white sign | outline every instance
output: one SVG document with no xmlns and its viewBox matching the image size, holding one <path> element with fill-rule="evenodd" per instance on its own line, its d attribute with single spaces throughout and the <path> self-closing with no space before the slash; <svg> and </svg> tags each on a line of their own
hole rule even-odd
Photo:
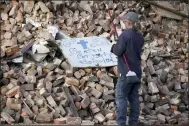
<svg viewBox="0 0 189 126">
<path fill-rule="evenodd" d="M 87 67 L 106 67 L 113 66 L 117 65 L 117 60 L 116 56 L 112 53 L 110 52 L 112 44 L 106 38 L 102 37 L 92 36 L 93 37 L 74 38 L 69 39 L 65 39 L 61 40 L 61 48 L 65 57 L 67 58 L 72 67 L 82 68 Z"/>
</svg>

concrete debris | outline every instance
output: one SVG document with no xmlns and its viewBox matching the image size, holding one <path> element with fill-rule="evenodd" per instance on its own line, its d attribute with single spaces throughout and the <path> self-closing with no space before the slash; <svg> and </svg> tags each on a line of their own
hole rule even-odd
<svg viewBox="0 0 189 126">
<path fill-rule="evenodd" d="M 100 113 L 97 114 L 93 117 L 101 123 L 105 121 L 107 119 Z"/>
<path fill-rule="evenodd" d="M 40 1 L 39 3 L 38 1 L 38 5 L 43 13 L 45 13 L 49 12 L 49 10 L 44 3 Z"/>
<path fill-rule="evenodd" d="M 31 13 L 33 9 L 35 3 L 33 2 L 35 1 L 24 1 L 24 11 L 27 13 Z"/>
</svg>

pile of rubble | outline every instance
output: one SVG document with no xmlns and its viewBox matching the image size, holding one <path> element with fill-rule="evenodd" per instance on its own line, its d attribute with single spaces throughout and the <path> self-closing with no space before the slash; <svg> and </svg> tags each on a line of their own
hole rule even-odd
<svg viewBox="0 0 189 126">
<path fill-rule="evenodd" d="M 133 10 L 138 11 L 140 20 L 139 29 L 145 37 L 144 51 L 142 55 L 142 65 L 143 75 L 141 87 L 139 92 L 140 96 L 140 110 L 141 108 L 140 122 L 151 125 L 156 124 L 182 124 L 188 122 L 188 113 L 189 109 L 188 101 L 189 97 L 188 88 L 188 28 L 188 21 L 180 16 L 162 10 L 154 6 L 141 2 L 136 3 L 131 1 L 126 2 L 112 1 L 83 1 L 79 2 L 73 1 L 68 1 L 64 2 L 60 1 L 45 2 L 23 1 L 18 2 L 14 1 L 7 5 L 1 5 L 1 66 L 3 73 L 3 78 L 1 81 L 1 122 L 11 124 L 15 123 L 32 124 L 36 124 L 43 123 L 87 125 L 102 124 L 115 125 L 115 119 L 114 112 L 116 111 L 115 102 L 115 86 L 117 79 L 117 67 L 105 68 L 100 68 L 72 69 L 68 62 L 63 56 L 59 48 L 58 41 L 61 38 L 58 31 L 63 30 L 68 35 L 72 37 L 99 36 L 108 37 L 111 30 L 110 18 L 106 10 L 107 7 L 114 11 L 114 17 L 117 17 L 128 11 Z M 187 9 L 188 4 L 173 2 L 174 3 L 165 2 L 169 7 L 181 12 L 185 13 Z M 123 23 L 116 18 L 114 21 L 116 25 L 119 35 L 124 27 Z M 56 23 L 56 27 L 51 26 Z"/>
</svg>

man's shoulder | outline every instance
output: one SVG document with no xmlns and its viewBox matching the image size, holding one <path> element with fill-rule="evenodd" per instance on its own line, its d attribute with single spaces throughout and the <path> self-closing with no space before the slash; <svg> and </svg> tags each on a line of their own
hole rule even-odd
<svg viewBox="0 0 189 126">
<path fill-rule="evenodd" d="M 129 29 L 126 29 L 122 31 L 122 34 L 126 34 L 131 33 Z"/>
<path fill-rule="evenodd" d="M 136 31 L 132 29 L 126 29 L 121 33 L 124 35 L 134 36 L 132 35 L 136 36 L 134 35 L 138 35 L 142 37 L 144 36 L 139 32 Z"/>
<path fill-rule="evenodd" d="M 143 34 L 137 31 L 134 31 L 134 33 L 132 29 L 126 29 L 124 30 L 123 30 L 120 36 L 123 36 L 125 38 L 129 38 L 133 36 L 133 37 L 137 37 L 138 38 L 139 36 L 140 39 L 144 39 L 144 36 L 142 35 Z"/>
<path fill-rule="evenodd" d="M 138 33 L 140 37 L 144 42 L 144 35 L 143 37 L 142 33 L 139 32 L 140 33 Z"/>
<path fill-rule="evenodd" d="M 130 31 L 126 29 L 125 30 L 124 29 L 120 35 L 121 36 L 122 36 L 126 37 L 130 35 Z"/>
<path fill-rule="evenodd" d="M 123 30 L 122 34 L 128 34 L 126 35 L 130 34 L 129 35 L 133 34 L 133 35 L 137 32 L 133 29 L 126 29 L 124 30 Z"/>
</svg>

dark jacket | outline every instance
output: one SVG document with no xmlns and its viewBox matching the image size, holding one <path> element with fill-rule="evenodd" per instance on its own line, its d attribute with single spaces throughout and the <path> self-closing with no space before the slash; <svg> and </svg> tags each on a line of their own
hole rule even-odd
<svg viewBox="0 0 189 126">
<path fill-rule="evenodd" d="M 135 72 L 140 79 L 142 74 L 141 65 L 141 58 L 142 48 L 144 44 L 144 37 L 134 29 L 132 28 L 129 29 L 127 29 L 122 32 L 118 39 L 118 42 L 116 44 L 112 45 L 111 52 L 118 56 L 118 73 L 125 74 L 123 75 L 127 74 L 128 70 L 128 68 L 127 68 L 123 58 L 123 53 L 127 54 L 126 55 L 127 61 L 131 70 Z"/>
</svg>

